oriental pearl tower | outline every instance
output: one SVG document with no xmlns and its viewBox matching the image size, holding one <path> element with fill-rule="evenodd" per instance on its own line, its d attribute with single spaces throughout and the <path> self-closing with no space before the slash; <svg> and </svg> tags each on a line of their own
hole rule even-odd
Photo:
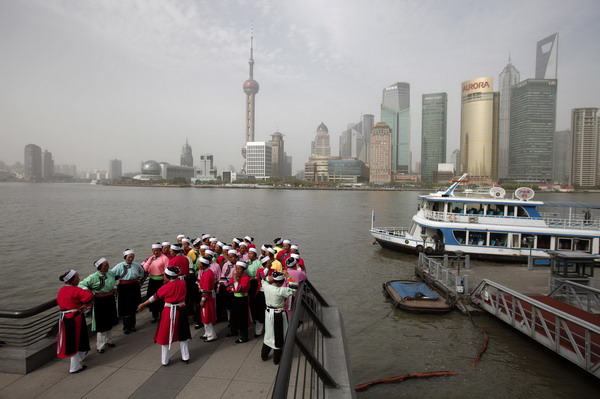
<svg viewBox="0 0 600 399">
<path fill-rule="evenodd" d="M 254 64 L 253 55 L 253 29 L 251 35 L 251 43 L 249 65 L 249 79 L 246 80 L 243 85 L 243 90 L 246 94 L 246 120 L 245 143 L 253 142 L 255 138 L 255 96 L 259 90 L 259 84 L 253 77 L 253 68 Z M 243 145 L 242 152 L 244 159 L 246 158 L 246 144 Z M 245 171 L 245 160 L 243 170 Z"/>
</svg>

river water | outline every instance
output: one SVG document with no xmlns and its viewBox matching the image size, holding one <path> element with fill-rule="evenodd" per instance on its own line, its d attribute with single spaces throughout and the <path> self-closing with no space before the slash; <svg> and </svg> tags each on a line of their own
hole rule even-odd
<svg viewBox="0 0 600 399">
<path fill-rule="evenodd" d="M 460 375 L 407 381 L 403 383 L 380 385 L 358 394 L 358 398 L 430 398 L 482 397 L 487 398 L 572 398 L 599 397 L 600 383 L 583 371 L 486 314 L 474 317 L 474 323 L 488 330 L 490 345 L 478 366 L 469 367 L 484 341 L 481 334 L 468 317 L 456 312 L 443 315 L 414 315 L 395 310 L 382 294 L 381 283 L 393 279 L 413 279 L 416 257 L 383 249 L 374 244 L 369 232 L 372 208 L 376 211 L 376 226 L 407 226 L 417 207 L 417 192 L 365 191 L 308 191 L 247 189 L 110 187 L 81 184 L 39 184 L 1 183 L 0 188 L 0 264 L 3 274 L 0 284 L 0 308 L 25 308 L 52 298 L 61 285 L 57 276 L 72 267 L 84 276 L 95 271 L 92 261 L 105 255 L 113 266 L 122 259 L 121 252 L 127 248 L 135 248 L 139 261 L 150 254 L 150 243 L 174 239 L 180 233 L 193 237 L 207 232 L 229 241 L 235 236 L 252 235 L 259 245 L 278 237 L 288 238 L 299 245 L 311 279 L 317 288 L 340 307 L 345 324 L 354 379 L 358 383 L 410 373 L 446 370 L 459 371 Z M 557 201 L 600 203 L 596 194 L 544 194 L 535 198 Z"/>
</svg>

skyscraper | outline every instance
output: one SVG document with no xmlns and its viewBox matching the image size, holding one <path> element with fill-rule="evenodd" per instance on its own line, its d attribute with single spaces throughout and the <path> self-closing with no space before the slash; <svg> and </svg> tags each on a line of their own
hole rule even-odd
<svg viewBox="0 0 600 399">
<path fill-rule="evenodd" d="M 410 167 L 410 84 L 405 82 L 397 82 L 383 90 L 381 109 L 381 121 L 389 125 L 392 131 L 392 172 L 409 173 Z"/>
<path fill-rule="evenodd" d="M 272 176 L 272 150 L 270 144 L 266 142 L 248 142 L 246 148 L 246 174 L 249 176 L 253 176 L 260 179 L 265 179 Z"/>
<path fill-rule="evenodd" d="M 372 183 L 389 183 L 392 179 L 392 129 L 386 124 L 379 121 L 372 129 L 370 136 L 369 150 L 370 168 L 370 174 L 369 181 Z"/>
<path fill-rule="evenodd" d="M 189 144 L 187 139 L 186 138 L 186 142 L 182 148 L 182 150 L 180 158 L 180 165 L 183 166 L 193 167 L 194 166 L 192 150 L 191 146 Z"/>
<path fill-rule="evenodd" d="M 203 179 L 207 179 L 216 178 L 217 174 L 217 170 L 213 167 L 214 155 L 207 153 L 200 155 L 200 161 L 199 166 L 197 172 L 197 176 Z"/>
<path fill-rule="evenodd" d="M 437 170 L 438 164 L 446 162 L 447 121 L 447 93 L 442 93 L 424 94 L 422 97 L 422 136 L 421 159 L 421 180 L 425 182 L 431 182 L 433 178 L 433 172 Z"/>
<path fill-rule="evenodd" d="M 42 178 L 47 179 L 49 179 L 53 177 L 54 173 L 54 160 L 51 152 L 45 150 L 42 155 Z"/>
<path fill-rule="evenodd" d="M 368 157 L 369 151 L 368 147 L 370 142 L 370 134 L 374 125 L 374 115 L 370 114 L 364 114 L 362 120 L 362 134 L 364 141 L 366 149 L 366 158 L 364 162 L 368 163 L 369 161 Z"/>
<path fill-rule="evenodd" d="M 543 182 L 552 181 L 553 175 L 552 161 L 553 157 L 553 144 L 555 132 L 557 83 L 555 79 L 527 79 L 512 87 L 510 119 L 509 156 L 509 178 L 513 180 Z"/>
<path fill-rule="evenodd" d="M 461 157 L 460 168 L 460 173 L 469 173 L 469 180 L 481 184 L 493 184 L 497 178 L 497 162 L 499 103 L 499 92 L 493 92 L 493 77 L 482 77 L 462 82 L 461 111 L 461 130 L 460 153 Z"/>
<path fill-rule="evenodd" d="M 461 158 L 460 151 L 459 149 L 456 149 L 452 152 L 450 161 L 453 165 L 454 172 L 455 174 L 459 172 L 460 170 L 460 162 Z"/>
<path fill-rule="evenodd" d="M 33 144 L 29 144 L 25 146 L 24 153 L 24 175 L 27 180 L 36 181 L 42 179 L 42 161 L 41 148 L 38 146 Z"/>
<path fill-rule="evenodd" d="M 571 124 L 573 149 L 572 154 L 572 184 L 576 184 L 585 187 L 600 185 L 600 172 L 599 168 L 600 162 L 600 122 L 598 108 L 577 108 L 572 110 L 572 119 Z"/>
<path fill-rule="evenodd" d="M 553 181 L 561 184 L 562 185 L 571 185 L 572 152 L 573 146 L 571 130 L 563 130 L 555 132 L 553 147 Z"/>
<path fill-rule="evenodd" d="M 272 155 L 271 157 L 272 161 L 272 172 L 271 176 L 279 179 L 283 178 L 285 174 L 285 154 L 284 145 L 283 134 L 279 132 L 276 132 L 271 135 L 270 147 L 271 145 Z"/>
<path fill-rule="evenodd" d="M 520 75 L 518 70 L 512 65 L 510 55 L 508 63 L 500 74 L 499 79 L 500 86 L 499 89 L 500 95 L 499 118 L 498 155 L 498 178 L 505 179 L 508 175 L 509 149 L 510 106 L 511 94 L 511 87 L 520 82 Z"/>
<path fill-rule="evenodd" d="M 312 143 L 311 155 L 320 156 L 331 156 L 330 138 L 327 126 L 323 122 L 317 127 L 315 139 Z"/>
<path fill-rule="evenodd" d="M 117 179 L 123 176 L 122 169 L 122 161 L 118 159 L 113 159 L 109 161 L 109 178 L 112 179 Z"/>
<path fill-rule="evenodd" d="M 536 61 L 536 68 L 535 79 L 557 79 L 558 48 L 558 32 L 551 35 L 537 42 Z"/>
<path fill-rule="evenodd" d="M 255 96 L 259 90 L 259 86 L 258 81 L 254 80 L 253 73 L 254 60 L 253 59 L 253 31 L 251 34 L 251 43 L 249 65 L 249 78 L 243 83 L 243 90 L 246 95 L 246 113 L 245 122 L 246 126 L 245 133 L 245 143 L 254 142 L 255 138 Z M 242 153 L 245 158 L 245 153 L 246 143 L 242 149 Z"/>
</svg>

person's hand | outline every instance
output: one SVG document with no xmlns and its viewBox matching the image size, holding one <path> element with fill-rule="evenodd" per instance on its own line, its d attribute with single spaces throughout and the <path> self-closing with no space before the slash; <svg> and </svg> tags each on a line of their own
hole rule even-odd
<svg viewBox="0 0 600 399">
<path fill-rule="evenodd" d="M 142 304 L 139 304 L 137 308 L 137 312 L 139 312 L 143 310 L 145 306 L 145 303 L 140 303 Z"/>
</svg>

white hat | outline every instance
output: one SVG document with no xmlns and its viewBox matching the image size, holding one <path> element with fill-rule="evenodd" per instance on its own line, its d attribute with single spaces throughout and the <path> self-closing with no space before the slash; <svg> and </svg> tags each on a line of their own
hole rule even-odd
<svg viewBox="0 0 600 399">
<path fill-rule="evenodd" d="M 262 251 L 267 251 L 267 247 L 264 245 L 262 245 L 261 248 Z"/>
<path fill-rule="evenodd" d="M 291 248 L 292 249 L 299 250 L 299 249 L 298 245 L 291 245 L 290 249 Z"/>
<path fill-rule="evenodd" d="M 209 249 L 206 249 L 205 251 L 205 255 L 209 255 L 211 256 L 215 254 L 215 252 Z"/>
<path fill-rule="evenodd" d="M 260 260 L 263 265 L 267 263 L 267 262 L 270 258 L 267 256 L 263 256 L 265 257 L 261 258 L 261 260 Z"/>
<path fill-rule="evenodd" d="M 238 244 L 240 244 L 240 240 L 237 238 L 233 238 L 233 240 L 232 241 Z"/>
<path fill-rule="evenodd" d="M 134 251 L 130 249 L 128 249 L 123 252 L 123 256 L 127 256 L 131 254 L 134 254 Z"/>
<path fill-rule="evenodd" d="M 253 237 L 247 236 L 245 236 L 244 239 L 250 242 L 253 242 L 254 241 Z"/>
<path fill-rule="evenodd" d="M 182 239 L 182 243 L 183 242 L 191 243 L 191 242 L 190 238 L 186 237 Z"/>
<path fill-rule="evenodd" d="M 211 263 L 210 260 L 204 257 L 200 257 L 200 262 L 204 264 L 209 264 Z"/>
<path fill-rule="evenodd" d="M 237 261 L 239 262 L 236 262 L 236 266 L 240 266 L 244 268 L 248 268 L 246 267 L 248 266 L 246 262 L 241 261 Z"/>
<path fill-rule="evenodd" d="M 163 246 L 159 243 L 154 243 L 156 244 L 152 244 L 152 249 L 161 249 L 162 247 Z"/>
<path fill-rule="evenodd" d="M 284 241 L 283 239 L 283 244 L 291 244 L 291 241 L 287 239 L 285 239 Z"/>
<path fill-rule="evenodd" d="M 209 240 L 209 242 L 216 242 L 219 240 L 215 237 L 211 237 Z"/>
<path fill-rule="evenodd" d="M 248 251 L 251 252 L 255 252 L 253 253 L 258 254 L 258 252 L 256 248 L 252 247 L 251 249 L 250 247 Z"/>
<path fill-rule="evenodd" d="M 95 267 L 98 268 L 105 262 L 107 261 L 107 259 L 103 257 L 101 257 L 101 258 L 94 262 Z"/>
<path fill-rule="evenodd" d="M 209 234 L 206 234 L 202 235 L 202 240 L 204 240 L 208 238 L 211 238 L 211 235 Z"/>
<path fill-rule="evenodd" d="M 234 249 L 230 249 L 228 252 L 228 254 L 233 254 L 237 255 L 239 253 Z"/>
<path fill-rule="evenodd" d="M 200 248 L 201 250 L 205 250 L 209 248 L 209 246 L 205 245 L 201 245 Z"/>
<path fill-rule="evenodd" d="M 299 259 L 300 257 L 300 255 L 295 253 L 293 254 L 290 255 L 290 256 L 295 259 Z"/>
<path fill-rule="evenodd" d="M 179 274 L 180 270 L 178 267 L 170 266 L 165 269 L 165 274 L 169 276 L 176 276 Z"/>
<path fill-rule="evenodd" d="M 177 235 L 177 239 L 180 239 L 185 237 L 186 236 L 182 234 L 178 234 L 180 235 Z"/>
<path fill-rule="evenodd" d="M 232 248 L 231 246 L 227 245 L 223 245 L 222 248 L 225 251 L 231 250 Z"/>
<path fill-rule="evenodd" d="M 272 254 L 276 254 L 276 250 L 273 248 L 269 248 L 266 250 Z"/>
<path fill-rule="evenodd" d="M 63 282 L 67 282 L 72 279 L 77 272 L 73 269 L 70 270 L 70 271 L 66 273 L 62 280 Z"/>
<path fill-rule="evenodd" d="M 292 257 L 290 257 L 286 260 L 285 264 L 286 262 L 287 267 L 295 267 L 297 263 L 297 259 Z"/>
<path fill-rule="evenodd" d="M 182 249 L 181 246 L 174 244 L 173 243 L 170 247 L 170 249 L 176 251 L 180 251 Z"/>
<path fill-rule="evenodd" d="M 220 241 L 219 242 L 218 240 L 216 245 L 222 248 L 226 245 Z"/>
<path fill-rule="evenodd" d="M 282 274 L 280 274 L 274 277 L 273 278 L 274 281 L 283 281 L 285 280 L 285 276 Z"/>
<path fill-rule="evenodd" d="M 160 244 L 163 246 L 170 246 L 171 244 L 171 242 L 167 241 L 165 241 Z"/>
<path fill-rule="evenodd" d="M 199 237 L 195 239 L 192 243 L 193 246 L 195 246 L 201 243 L 202 242 L 201 237 L 200 239 Z"/>
<path fill-rule="evenodd" d="M 240 246 L 245 246 L 246 248 L 248 244 L 247 243 L 242 241 L 242 242 L 239 243 Z"/>
</svg>

